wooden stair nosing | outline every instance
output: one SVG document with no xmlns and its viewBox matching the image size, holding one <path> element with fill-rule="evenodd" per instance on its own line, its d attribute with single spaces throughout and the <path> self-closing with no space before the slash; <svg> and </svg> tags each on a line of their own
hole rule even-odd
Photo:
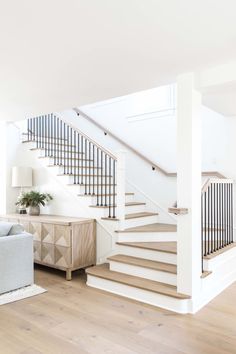
<svg viewBox="0 0 236 354">
<path fill-rule="evenodd" d="M 76 148 L 76 145 L 71 144 L 67 144 L 55 142 L 51 142 L 50 139 L 47 141 L 42 142 L 47 145 L 47 144 L 51 146 L 51 145 L 58 146 L 67 147 L 71 147 Z M 46 149 L 46 147 L 37 147 L 39 148 L 34 148 L 37 149 Z M 40 144 L 41 143 L 39 139 L 38 144 Z M 32 141 L 36 143 L 38 142 L 36 141 Z"/>
<path fill-rule="evenodd" d="M 125 205 L 126 207 L 133 206 L 146 205 L 146 203 L 138 202 L 128 202 L 130 203 L 125 203 Z M 90 207 L 95 208 L 109 208 L 109 206 L 104 206 L 90 205 Z"/>
<path fill-rule="evenodd" d="M 75 157 L 63 157 L 62 160 L 74 160 L 78 161 L 78 160 L 82 162 L 91 162 L 94 160 L 81 158 Z M 41 159 L 46 158 L 52 158 L 52 159 L 56 157 L 54 156 L 40 156 L 37 158 Z M 84 167 L 85 169 L 85 166 Z"/>
<path fill-rule="evenodd" d="M 92 197 L 90 196 L 95 197 L 100 196 L 104 196 L 104 194 L 86 194 L 88 195 L 82 194 L 78 194 L 78 196 L 81 196 L 86 197 L 88 196 Z M 134 195 L 135 194 L 131 192 L 128 192 L 124 194 L 128 196 L 130 195 Z M 114 196 L 118 195 L 115 193 L 114 195 L 113 193 L 111 194 L 107 193 L 106 196 L 112 196 L 116 195 Z"/>
<path fill-rule="evenodd" d="M 125 220 L 128 220 L 138 218 L 153 216 L 155 216 L 159 215 L 158 213 L 148 212 L 141 212 L 139 213 L 126 214 L 125 216 Z"/>
<path fill-rule="evenodd" d="M 62 176 L 77 177 L 81 176 L 82 178 L 82 176 L 85 177 L 97 177 L 95 178 L 99 177 L 101 178 L 101 176 L 99 175 L 83 174 L 75 174 L 67 173 L 69 174 L 63 173 L 61 174 L 57 174 L 57 176 L 62 177 Z M 106 177 L 109 178 L 113 176 L 102 176 L 103 179 L 103 177 L 106 178 Z M 93 186 L 93 183 L 90 183 L 90 186 Z"/>
<path fill-rule="evenodd" d="M 81 184 L 83 183 L 70 183 L 66 185 L 71 186 L 78 186 L 76 185 L 84 186 L 85 188 L 85 183 Z M 105 187 L 105 186 L 109 187 L 105 184 L 95 184 L 91 183 L 90 185 L 91 189 L 93 186 L 100 186 Z M 109 195 L 105 193 L 101 195 L 104 195 L 102 196 Z M 89 187 L 89 183 L 87 183 L 87 187 Z M 116 184 L 115 185 L 116 187 Z"/>
<path fill-rule="evenodd" d="M 102 167 L 85 166 L 78 165 L 80 166 L 72 166 L 73 168 L 80 169 L 93 169 L 97 170 L 98 169 L 102 169 Z M 71 167 L 70 165 L 56 164 L 50 164 L 52 165 L 47 165 L 47 167 L 64 167 L 62 168 L 66 167 L 65 168 L 69 167 L 67 168 Z M 93 161 L 91 160 L 82 160 L 85 161 Z"/>
<path fill-rule="evenodd" d="M 145 259 L 137 257 L 130 256 L 119 254 L 112 256 L 106 258 L 111 261 L 130 265 L 160 271 L 168 273 L 177 274 L 177 266 L 172 264 L 161 262 Z"/>
<path fill-rule="evenodd" d="M 61 152 L 69 154 L 86 155 L 85 154 L 84 152 L 72 151 L 68 150 L 62 151 L 58 149 L 51 149 L 41 148 L 37 147 L 39 148 L 30 148 L 31 151 L 35 151 L 39 150 L 43 151 L 47 150 L 54 153 L 57 152 Z M 63 156 L 62 159 L 64 158 Z"/>
<path fill-rule="evenodd" d="M 167 296 L 181 300 L 185 300 L 190 299 L 190 296 L 183 294 L 177 293 L 177 289 L 175 286 L 139 277 L 129 275 L 122 273 L 116 272 L 109 270 L 108 266 L 106 263 L 105 265 L 101 265 L 89 268 L 86 269 L 86 273 L 89 275 L 104 279 L 110 281 L 133 287 L 158 294 Z"/>
<path fill-rule="evenodd" d="M 125 220 L 129 220 L 145 217 L 155 216 L 159 215 L 158 213 L 144 212 L 140 213 L 126 214 L 125 216 Z M 107 217 L 103 217 L 100 219 L 105 220 L 111 220 L 111 218 Z M 114 218 L 113 220 L 114 220 L 118 221 L 119 219 Z"/>
<path fill-rule="evenodd" d="M 117 230 L 114 232 L 119 233 L 133 233 L 133 232 L 137 233 L 141 233 L 165 232 L 176 232 L 177 230 L 177 226 L 173 224 L 155 223 L 156 224 L 151 224 L 142 226 L 138 226 L 121 230 Z"/>
<path fill-rule="evenodd" d="M 173 254 L 176 255 L 177 253 L 177 242 L 176 242 L 170 241 L 172 242 L 116 242 L 117 245 L 131 247 L 143 249 L 160 252 Z"/>
</svg>

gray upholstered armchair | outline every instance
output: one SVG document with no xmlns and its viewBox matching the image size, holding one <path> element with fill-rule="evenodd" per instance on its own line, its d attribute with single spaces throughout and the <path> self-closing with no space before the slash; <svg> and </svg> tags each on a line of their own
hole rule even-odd
<svg viewBox="0 0 236 354">
<path fill-rule="evenodd" d="M 18 224 L 9 223 L 5 222 L 0 222 L 0 294 L 4 293 L 24 287 L 33 284 L 33 236 L 25 232 L 22 226 Z"/>
</svg>

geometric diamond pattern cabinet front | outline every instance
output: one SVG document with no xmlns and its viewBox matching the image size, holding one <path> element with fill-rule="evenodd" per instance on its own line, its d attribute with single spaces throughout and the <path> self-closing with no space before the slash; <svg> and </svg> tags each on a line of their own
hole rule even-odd
<svg viewBox="0 0 236 354">
<path fill-rule="evenodd" d="M 0 218 L 7 220 L 21 223 L 24 227 L 26 231 L 32 234 L 34 238 L 34 261 L 36 263 L 51 267 L 66 271 L 66 279 L 71 280 L 72 271 L 90 266 L 96 264 L 96 227 L 95 220 L 91 219 L 66 217 L 47 215 L 34 216 L 14 214 L 10 214 Z"/>
</svg>

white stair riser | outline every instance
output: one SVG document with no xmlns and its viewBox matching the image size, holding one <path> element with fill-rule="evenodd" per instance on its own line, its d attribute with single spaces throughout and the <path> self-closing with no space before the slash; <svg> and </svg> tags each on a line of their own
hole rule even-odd
<svg viewBox="0 0 236 354">
<path fill-rule="evenodd" d="M 65 177 L 66 179 L 66 183 L 69 184 L 73 184 L 74 182 L 75 181 L 80 183 L 87 184 L 88 187 L 90 183 L 90 188 L 92 192 L 93 190 L 93 183 L 96 184 L 103 182 L 103 184 L 105 184 L 105 180 L 104 176 L 102 179 L 100 176 L 94 176 L 94 178 L 91 174 L 91 177 L 87 176 L 84 176 L 84 175 L 89 173 L 84 170 L 82 171 L 81 169 L 80 174 L 80 176 L 70 176 L 70 172 L 69 170 L 69 174 L 67 170 L 66 170 L 65 174 L 60 175 L 57 177 Z M 105 187 L 103 187 L 104 192 L 105 194 Z M 109 188 L 107 185 L 107 190 L 108 192 Z M 112 190 L 114 188 L 111 188 L 111 192 Z M 83 172 L 83 176 L 81 175 Z M 108 179 L 107 182 L 108 184 Z"/>
<path fill-rule="evenodd" d="M 78 166 L 74 167 L 73 165 L 73 172 L 75 169 L 76 173 L 77 173 L 81 174 L 83 169 L 83 174 L 88 174 L 90 171 L 90 173 L 92 176 L 94 172 L 94 175 L 100 174 L 100 169 L 93 169 L 91 166 L 89 169 L 89 165 L 85 166 L 84 167 L 81 163 L 79 167 Z M 65 167 L 65 170 L 63 166 L 55 166 L 58 167 L 58 174 L 62 174 L 67 171 L 68 167 Z"/>
<path fill-rule="evenodd" d="M 170 273 L 151 269 L 122 263 L 119 262 L 109 261 L 110 265 L 110 270 L 130 275 L 140 277 L 147 279 L 172 285 L 176 286 L 177 284 L 177 275 L 175 274 Z"/>
<path fill-rule="evenodd" d="M 130 256 L 157 261 L 167 263 L 173 264 L 177 265 L 177 255 L 175 254 L 165 252 L 161 252 L 157 251 L 144 249 L 142 248 L 125 246 L 121 245 L 116 245 L 116 250 L 113 254 L 122 254 Z"/>
<path fill-rule="evenodd" d="M 159 222 L 158 221 L 158 215 L 154 215 L 152 216 L 148 216 L 136 218 L 130 219 L 126 219 L 124 223 L 124 228 L 129 228 L 138 226 L 142 226 L 151 224 Z"/>
<path fill-rule="evenodd" d="M 47 165 L 45 166 L 52 165 L 56 162 L 53 157 L 47 157 L 45 158 L 39 159 L 45 162 L 44 163 Z M 84 167 L 88 166 L 88 162 L 80 160 L 80 166 L 84 166 Z M 68 165 L 70 164 L 70 160 L 65 159 L 67 160 L 64 161 L 63 159 L 62 164 L 63 165 L 65 164 Z M 39 158 L 41 156 L 38 154 L 38 150 L 33 151 L 36 152 L 37 152 Z M 74 160 L 72 160 L 72 163 L 74 163 Z M 59 164 L 58 167 L 60 167 Z"/>
<path fill-rule="evenodd" d="M 100 278 L 94 276 L 88 275 L 87 280 L 87 285 L 96 288 L 103 290 L 122 296 L 126 297 L 145 303 L 179 313 L 185 314 L 190 312 L 189 309 L 189 300 L 183 300 L 170 297 L 165 295 L 159 294 L 145 290 L 140 289 L 130 286 L 122 284 L 112 281 Z"/>
<path fill-rule="evenodd" d="M 49 149 L 47 150 L 43 149 L 39 149 L 39 156 L 49 156 L 60 161 L 61 159 L 63 162 L 64 158 L 74 158 L 74 157 L 79 158 L 80 161 L 85 160 L 85 155 L 79 152 L 75 151 L 70 151 L 70 149 L 66 149 L 66 151 L 60 152 L 58 150 L 58 152 L 53 149 Z M 89 159 L 88 155 L 87 157 L 86 155 L 86 159 Z M 87 162 L 87 166 L 89 163 L 90 162 Z M 92 163 L 91 161 L 90 163 Z"/>
<path fill-rule="evenodd" d="M 127 213 L 136 212 L 140 212 L 144 211 L 142 205 L 138 206 L 126 206 L 125 208 L 125 212 Z M 102 217 L 106 217 L 108 215 L 109 209 L 107 208 L 97 208 L 92 206 L 93 209 L 99 210 L 99 215 Z"/>
<path fill-rule="evenodd" d="M 128 233 L 118 233 L 118 242 L 166 242 L 177 241 L 177 232 L 151 232 L 147 233 L 135 232 L 130 232 Z"/>
</svg>

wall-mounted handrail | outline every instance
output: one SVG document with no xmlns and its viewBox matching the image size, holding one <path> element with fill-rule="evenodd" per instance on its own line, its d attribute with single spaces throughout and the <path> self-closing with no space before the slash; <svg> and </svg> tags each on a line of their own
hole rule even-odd
<svg viewBox="0 0 236 354">
<path fill-rule="evenodd" d="M 80 115 L 88 121 L 110 136 L 116 140 L 139 157 L 151 166 L 152 166 L 153 169 L 158 171 L 168 177 L 177 177 L 177 173 L 175 172 L 169 172 L 164 169 L 148 158 L 130 145 L 113 133 L 85 113 L 80 109 L 74 107 L 74 111 L 79 115 Z M 206 172 L 202 172 L 202 176 L 214 176 L 220 178 L 226 178 L 220 172 L 214 171 L 204 171 Z"/>
</svg>

